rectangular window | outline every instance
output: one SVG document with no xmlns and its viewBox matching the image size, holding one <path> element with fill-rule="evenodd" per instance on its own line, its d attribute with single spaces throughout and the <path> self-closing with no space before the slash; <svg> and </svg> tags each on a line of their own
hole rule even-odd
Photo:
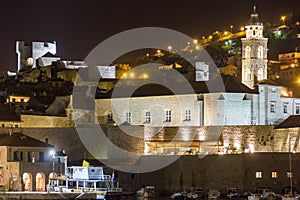
<svg viewBox="0 0 300 200">
<path fill-rule="evenodd" d="M 299 104 L 297 105 L 296 103 L 295 114 L 300 114 L 300 105 Z"/>
<path fill-rule="evenodd" d="M 131 123 L 131 112 L 127 112 L 126 115 L 125 120 L 127 123 Z"/>
<path fill-rule="evenodd" d="M 39 160 L 40 162 L 44 162 L 45 161 L 44 158 L 44 152 L 39 152 Z"/>
<path fill-rule="evenodd" d="M 272 88 L 271 91 L 272 93 L 276 93 L 276 89 L 274 88 Z"/>
<path fill-rule="evenodd" d="M 273 171 L 271 175 L 273 179 L 274 177 L 274 179 L 277 178 L 277 172 L 275 171 Z"/>
<path fill-rule="evenodd" d="M 165 121 L 167 122 L 171 122 L 171 110 L 167 110 L 165 113 Z"/>
<path fill-rule="evenodd" d="M 270 107 L 270 111 L 271 113 L 275 113 L 276 109 L 276 107 L 275 103 L 271 103 Z"/>
<path fill-rule="evenodd" d="M 13 154 L 14 158 L 12 159 L 15 161 L 23 161 L 23 152 L 17 151 L 16 150 Z"/>
<path fill-rule="evenodd" d="M 146 111 L 148 112 L 145 112 L 145 123 L 150 123 L 151 121 L 151 115 L 150 111 Z"/>
<path fill-rule="evenodd" d="M 191 110 L 186 110 L 185 113 L 185 121 L 191 121 Z"/>
<path fill-rule="evenodd" d="M 109 122 L 113 122 L 113 113 L 111 112 L 109 112 L 107 116 L 107 121 Z"/>
<path fill-rule="evenodd" d="M 287 173 L 287 178 L 292 178 L 293 174 L 293 172 L 289 171 Z"/>
<path fill-rule="evenodd" d="M 262 172 L 258 171 L 257 173 L 256 171 L 256 178 L 262 178 Z"/>
<path fill-rule="evenodd" d="M 287 105 L 285 103 L 283 106 L 283 113 L 285 113 L 286 115 L 287 111 Z"/>
</svg>

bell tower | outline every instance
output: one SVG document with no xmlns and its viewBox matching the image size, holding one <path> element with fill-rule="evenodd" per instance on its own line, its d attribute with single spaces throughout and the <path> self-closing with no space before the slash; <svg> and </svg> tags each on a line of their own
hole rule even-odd
<svg viewBox="0 0 300 200">
<path fill-rule="evenodd" d="M 268 38 L 263 38 L 263 23 L 260 22 L 256 10 L 256 6 L 254 6 L 253 11 L 249 20 L 245 27 L 246 34 L 246 38 L 241 38 L 242 44 L 242 83 L 249 87 L 249 88 L 253 89 L 256 81 L 267 79 L 267 50 L 268 52 L 267 46 Z"/>
</svg>

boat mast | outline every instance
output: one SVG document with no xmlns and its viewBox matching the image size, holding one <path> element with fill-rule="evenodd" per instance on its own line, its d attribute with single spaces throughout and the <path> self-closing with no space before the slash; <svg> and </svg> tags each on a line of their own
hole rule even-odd
<svg viewBox="0 0 300 200">
<path fill-rule="evenodd" d="M 289 164 L 290 178 L 290 194 L 293 195 L 292 182 L 293 175 L 292 172 L 292 168 L 291 153 L 291 135 L 289 132 Z"/>
</svg>

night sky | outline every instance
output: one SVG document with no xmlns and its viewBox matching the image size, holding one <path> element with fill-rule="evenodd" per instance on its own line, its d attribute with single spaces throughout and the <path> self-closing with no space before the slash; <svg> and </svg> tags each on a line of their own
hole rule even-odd
<svg viewBox="0 0 300 200">
<path fill-rule="evenodd" d="M 118 1 L 114 0 L 33 0 L 9 0 L 1 1 L 0 9 L 1 31 L 0 60 L 0 71 L 8 69 L 15 71 L 16 67 L 15 40 L 36 41 L 56 41 L 58 49 L 57 53 L 62 59 L 77 60 L 83 60 L 88 53 L 99 43 L 109 37 L 120 32 L 133 28 L 151 26 L 168 28 L 176 30 L 195 38 L 200 38 L 217 30 L 221 31 L 226 29 L 230 30 L 230 25 L 234 25 L 234 30 L 238 29 L 247 22 L 252 11 L 254 3 L 256 5 L 261 21 L 272 23 L 280 18 L 280 16 L 292 12 L 296 14 L 300 14 L 300 0 L 199 0 L 188 0 L 180 1 L 160 0 L 140 1 L 122 0 Z"/>
</svg>

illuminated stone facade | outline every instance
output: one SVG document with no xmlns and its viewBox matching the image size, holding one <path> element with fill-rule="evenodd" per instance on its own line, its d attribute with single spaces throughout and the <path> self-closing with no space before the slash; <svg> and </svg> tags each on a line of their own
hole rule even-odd
<svg viewBox="0 0 300 200">
<path fill-rule="evenodd" d="M 291 115 L 300 114 L 300 99 L 291 97 L 290 91 L 283 87 L 279 86 L 264 84 L 258 84 L 259 94 L 243 93 L 217 93 L 201 94 L 179 95 L 174 95 L 124 98 L 106 99 L 95 99 L 95 113 L 96 123 L 105 124 L 113 123 L 120 124 L 126 121 L 133 125 L 158 126 L 223 126 L 246 125 L 273 125 L 278 124 Z"/>
<path fill-rule="evenodd" d="M 246 38 L 242 38 L 242 82 L 250 88 L 253 88 L 257 79 L 258 81 L 267 79 L 267 43 L 268 39 L 263 37 L 263 24 L 259 20 L 254 6 L 254 11 L 251 15 L 251 19 L 245 27 L 246 31 Z"/>
</svg>

